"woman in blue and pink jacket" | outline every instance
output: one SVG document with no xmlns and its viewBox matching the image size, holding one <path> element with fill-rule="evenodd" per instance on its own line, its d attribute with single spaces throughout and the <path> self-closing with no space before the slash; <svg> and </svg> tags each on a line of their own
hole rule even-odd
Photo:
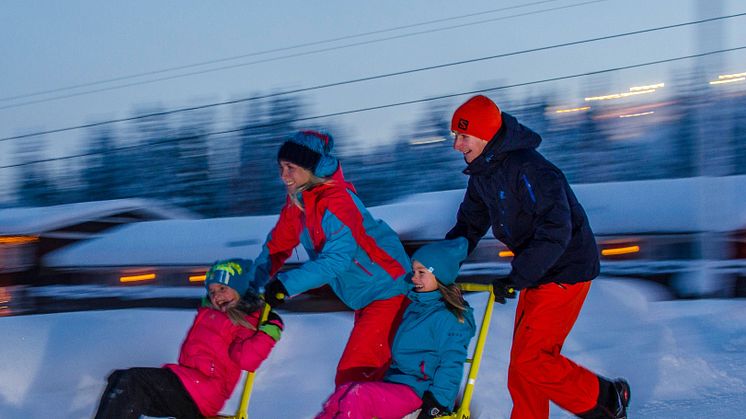
<svg viewBox="0 0 746 419">
<path fill-rule="evenodd" d="M 339 161 L 332 155 L 333 140 L 330 135 L 313 131 L 301 131 L 283 143 L 278 153 L 280 176 L 286 186 L 288 196 L 277 223 L 268 236 L 261 253 L 255 261 L 253 277 L 255 287 L 265 286 L 265 298 L 273 307 L 282 302 L 282 296 L 292 296 L 327 284 L 347 306 L 355 311 L 354 327 L 338 365 L 335 381 L 337 386 L 348 382 L 381 380 L 390 360 L 390 344 L 403 311 L 407 286 L 404 279 L 410 268 L 409 259 L 397 235 L 387 224 L 372 217 L 356 194 L 353 186 L 344 179 Z M 296 269 L 280 272 L 281 267 L 300 242 L 311 259 Z"/>
</svg>

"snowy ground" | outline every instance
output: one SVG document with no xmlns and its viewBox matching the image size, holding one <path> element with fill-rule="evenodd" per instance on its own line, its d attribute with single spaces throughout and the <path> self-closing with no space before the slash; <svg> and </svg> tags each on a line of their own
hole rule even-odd
<svg viewBox="0 0 746 419">
<path fill-rule="evenodd" d="M 602 279 L 596 280 L 576 326 L 566 342 L 564 353 L 580 363 L 604 375 L 626 377 L 632 385 L 631 418 L 711 418 L 740 417 L 746 408 L 746 300 L 718 300 L 656 301 L 653 286 L 628 280 Z M 0 334 L 4 338 L 0 350 L 0 418 L 88 418 L 92 416 L 107 376 L 112 369 L 136 366 L 158 366 L 176 359 L 181 342 L 195 314 L 189 310 L 128 309 L 0 318 Z M 351 312 L 319 314 L 283 313 L 287 329 L 275 351 L 259 370 L 250 408 L 252 418 L 308 418 L 313 416 L 332 389 L 334 369 L 352 322 Z M 506 371 L 515 301 L 505 306 L 496 306 L 472 408 L 474 419 L 509 418 L 511 403 L 506 386 Z M 484 309 L 483 295 L 475 294 L 467 297 L 479 314 Z M 553 407 L 552 418 L 570 417 Z M 235 396 L 226 407 L 226 411 L 234 411 L 237 400 Z"/>
</svg>

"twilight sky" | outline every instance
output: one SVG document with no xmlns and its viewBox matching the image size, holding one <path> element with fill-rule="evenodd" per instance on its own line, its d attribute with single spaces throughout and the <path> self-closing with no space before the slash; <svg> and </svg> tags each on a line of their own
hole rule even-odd
<svg viewBox="0 0 746 419">
<path fill-rule="evenodd" d="M 746 4 L 737 0 L 568 0 L 456 1 L 434 0 L 349 2 L 344 0 L 263 2 L 253 1 L 144 1 L 43 0 L 31 2 L 14 1 L 0 3 L 0 199 L 16 170 L 2 167 L 16 163 L 13 155 L 19 143 L 32 138 L 6 140 L 21 134 L 131 116 L 138 109 L 154 106 L 170 109 L 242 98 L 252 94 L 308 87 L 692 21 L 712 17 L 746 12 Z M 746 46 L 746 17 L 736 17 L 713 24 L 691 26 L 484 61 L 306 92 L 311 116 L 583 73 L 689 55 L 708 50 Z M 490 94 L 500 104 L 500 97 L 516 99 L 550 89 L 559 93 L 563 106 L 581 105 L 583 97 L 625 91 L 631 86 L 671 81 L 671 70 L 693 66 L 694 59 L 506 90 Z M 398 129 L 416 117 L 423 107 L 422 103 L 347 115 L 336 119 L 352 137 L 366 143 L 387 142 Z M 39 159 L 78 153 L 85 129 L 37 137 L 48 147 L 39 150 Z M 746 72 L 746 49 L 720 55 L 711 75 Z M 215 109 L 219 120 L 228 120 L 235 107 L 223 106 Z M 467 95 L 449 99 L 456 107 Z"/>
</svg>

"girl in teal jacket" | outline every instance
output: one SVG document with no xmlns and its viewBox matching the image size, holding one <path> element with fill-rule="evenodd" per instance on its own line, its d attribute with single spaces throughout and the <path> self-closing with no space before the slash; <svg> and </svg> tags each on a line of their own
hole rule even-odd
<svg viewBox="0 0 746 419">
<path fill-rule="evenodd" d="M 392 362 L 383 381 L 349 383 L 339 387 L 323 406 L 323 411 L 317 415 L 316 419 L 329 419 L 338 417 L 355 418 L 400 418 L 421 407 L 418 419 L 433 418 L 453 409 L 460 386 L 469 343 L 475 332 L 475 323 L 472 310 L 462 298 L 459 290 L 454 284 L 461 262 L 466 258 L 468 243 L 463 237 L 458 239 L 429 244 L 417 250 L 412 257 L 412 288 L 407 295 L 410 303 L 405 312 L 392 346 Z"/>
</svg>

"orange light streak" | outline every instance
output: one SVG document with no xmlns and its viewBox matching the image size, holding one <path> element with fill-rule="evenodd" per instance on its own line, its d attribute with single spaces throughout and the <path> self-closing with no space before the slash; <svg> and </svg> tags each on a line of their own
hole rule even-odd
<svg viewBox="0 0 746 419">
<path fill-rule="evenodd" d="M 123 283 L 130 282 L 135 282 L 148 280 L 152 280 L 156 278 L 156 274 L 154 273 L 150 273 L 148 274 L 125 276 L 120 277 L 119 281 Z"/>
<path fill-rule="evenodd" d="M 26 244 L 38 241 L 38 237 L 34 236 L 0 236 L 0 244 L 19 245 Z"/>
<path fill-rule="evenodd" d="M 640 247 L 636 245 L 631 246 L 616 248 L 610 248 L 604 249 L 600 252 L 603 256 L 607 256 L 627 254 L 636 253 L 640 251 Z"/>
<path fill-rule="evenodd" d="M 202 282 L 206 280 L 206 274 L 202 274 L 204 275 L 199 275 L 189 276 L 189 282 Z"/>
</svg>

